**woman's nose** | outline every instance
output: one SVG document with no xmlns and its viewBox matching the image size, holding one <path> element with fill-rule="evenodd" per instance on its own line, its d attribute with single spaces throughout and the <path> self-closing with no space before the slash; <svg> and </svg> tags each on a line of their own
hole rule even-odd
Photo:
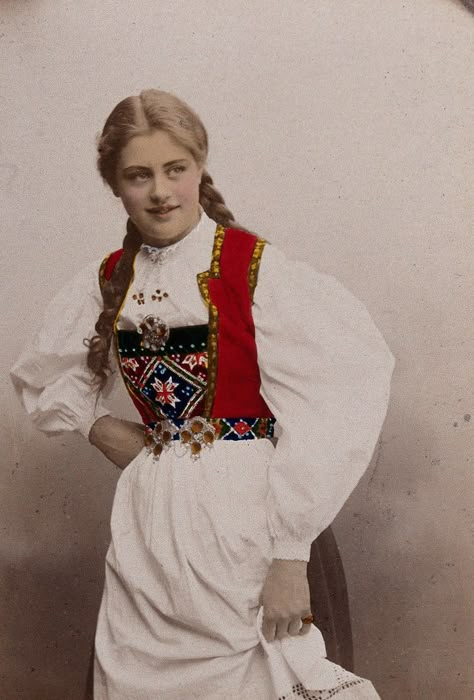
<svg viewBox="0 0 474 700">
<path fill-rule="evenodd" d="M 165 200 L 170 195 L 170 191 L 169 184 L 164 176 L 155 176 L 151 181 L 151 186 L 150 195 L 152 199 L 157 200 Z"/>
</svg>

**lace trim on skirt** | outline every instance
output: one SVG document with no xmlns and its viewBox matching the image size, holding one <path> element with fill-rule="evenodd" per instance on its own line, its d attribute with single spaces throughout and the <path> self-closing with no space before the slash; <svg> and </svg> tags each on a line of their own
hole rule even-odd
<svg viewBox="0 0 474 700">
<path fill-rule="evenodd" d="M 364 680 L 358 678 L 350 680 L 343 680 L 341 677 L 341 683 L 336 686 L 335 688 L 322 690 L 308 690 L 300 683 L 293 685 L 291 691 L 280 696 L 277 700 L 329 700 L 341 692 L 359 684 L 364 683 Z"/>
</svg>

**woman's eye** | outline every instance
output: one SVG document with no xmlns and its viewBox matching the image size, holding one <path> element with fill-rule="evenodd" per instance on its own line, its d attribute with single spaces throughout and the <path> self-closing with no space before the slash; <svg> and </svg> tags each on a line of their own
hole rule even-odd
<svg viewBox="0 0 474 700">
<path fill-rule="evenodd" d="M 176 166 L 169 171 L 169 172 L 173 172 L 178 173 L 182 172 L 186 169 L 185 168 L 184 166 Z"/>
<path fill-rule="evenodd" d="M 133 181 L 139 181 L 146 180 L 149 176 L 149 174 L 145 172 L 134 172 L 136 173 L 132 173 L 129 175 L 129 179 Z"/>
</svg>

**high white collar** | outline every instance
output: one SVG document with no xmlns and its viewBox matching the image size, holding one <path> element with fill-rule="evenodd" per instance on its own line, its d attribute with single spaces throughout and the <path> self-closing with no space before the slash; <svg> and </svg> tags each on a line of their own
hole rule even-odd
<svg viewBox="0 0 474 700">
<path fill-rule="evenodd" d="M 192 237 L 194 239 L 201 233 L 214 233 L 217 225 L 215 221 L 209 218 L 200 205 L 200 218 L 195 227 L 188 232 L 184 238 L 174 243 L 163 246 L 155 246 L 142 243 L 140 249 L 146 254 L 156 259 L 163 259 L 168 257 L 170 253 L 181 247 L 185 242 L 189 243 Z"/>
</svg>

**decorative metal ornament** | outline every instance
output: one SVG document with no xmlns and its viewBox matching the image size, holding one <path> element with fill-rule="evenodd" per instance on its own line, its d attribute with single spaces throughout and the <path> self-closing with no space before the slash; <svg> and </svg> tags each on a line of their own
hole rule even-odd
<svg viewBox="0 0 474 700">
<path fill-rule="evenodd" d="M 191 453 L 191 457 L 194 461 L 199 458 L 203 448 L 212 446 L 216 438 L 216 432 L 213 426 L 208 423 L 203 417 L 194 417 L 185 421 L 179 432 L 181 442 Z"/>
<path fill-rule="evenodd" d="M 148 449 L 149 453 L 153 453 L 154 457 L 159 458 L 164 449 L 169 449 L 174 436 L 178 431 L 175 425 L 166 419 L 157 422 L 154 428 L 145 437 L 145 443 Z"/>
<path fill-rule="evenodd" d="M 166 298 L 170 295 L 166 292 L 165 292 L 160 291 L 162 290 L 156 289 L 154 294 L 151 295 L 151 300 L 154 301 L 158 300 L 157 301 L 161 302 L 163 298 Z"/>
<path fill-rule="evenodd" d="M 160 302 L 164 299 L 169 298 L 169 293 L 156 288 L 155 292 L 148 297 L 148 301 L 156 301 Z M 138 291 L 133 294 L 131 298 L 134 302 L 140 306 L 146 304 L 147 300 L 143 291 Z"/>
<path fill-rule="evenodd" d="M 302 623 L 305 624 L 309 624 L 313 623 L 315 619 L 313 614 L 310 614 L 303 618 L 301 618 Z"/>
<path fill-rule="evenodd" d="M 137 331 L 142 337 L 140 344 L 142 348 L 157 351 L 166 345 L 170 335 L 170 331 L 169 327 L 164 320 L 157 316 L 151 315 L 147 315 L 138 326 Z"/>
<path fill-rule="evenodd" d="M 132 299 L 139 305 L 143 305 L 145 304 L 145 300 L 144 295 L 141 291 L 140 293 L 132 295 Z"/>
</svg>

